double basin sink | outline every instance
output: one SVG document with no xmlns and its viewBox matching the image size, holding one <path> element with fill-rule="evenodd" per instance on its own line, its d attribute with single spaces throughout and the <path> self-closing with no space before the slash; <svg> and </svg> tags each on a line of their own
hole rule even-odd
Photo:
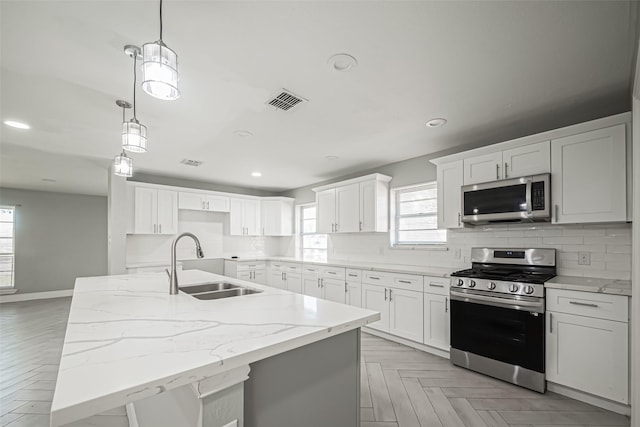
<svg viewBox="0 0 640 427">
<path fill-rule="evenodd" d="M 261 293 L 263 291 L 224 282 L 214 282 L 196 285 L 180 287 L 179 290 L 201 300 L 208 300 L 217 299 Z"/>
</svg>

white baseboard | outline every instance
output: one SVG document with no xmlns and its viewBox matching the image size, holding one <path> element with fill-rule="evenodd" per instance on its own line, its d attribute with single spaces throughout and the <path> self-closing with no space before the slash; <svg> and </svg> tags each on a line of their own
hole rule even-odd
<svg viewBox="0 0 640 427">
<path fill-rule="evenodd" d="M 22 294 L 18 293 L 10 295 L 0 295 L 0 303 L 4 303 L 34 300 L 56 298 L 64 297 L 68 297 L 73 295 L 73 289 L 68 290 L 63 290 L 42 292 L 26 293 Z"/>
<path fill-rule="evenodd" d="M 614 412 L 624 415 L 630 416 L 631 412 L 631 407 L 627 405 L 596 396 L 591 394 L 568 387 L 558 384 L 550 382 L 547 382 L 547 390 L 577 400 Z"/>
<path fill-rule="evenodd" d="M 419 343 L 402 338 L 391 334 L 367 327 L 361 328 L 363 332 L 393 341 L 422 351 L 442 357 L 448 359 L 450 359 L 449 351 L 444 350 Z"/>
</svg>

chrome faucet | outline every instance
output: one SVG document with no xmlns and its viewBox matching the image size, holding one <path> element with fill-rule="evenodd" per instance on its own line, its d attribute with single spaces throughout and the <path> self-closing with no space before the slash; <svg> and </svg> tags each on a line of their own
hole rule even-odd
<svg viewBox="0 0 640 427">
<path fill-rule="evenodd" d="M 181 234 L 175 238 L 172 244 L 171 251 L 171 272 L 167 271 L 169 276 L 170 286 L 170 295 L 174 295 L 178 294 L 178 281 L 176 267 L 176 247 L 178 242 L 181 238 L 186 236 L 191 237 L 194 241 L 196 245 L 196 254 L 199 259 L 205 257 L 198 239 L 194 234 L 187 232 Z"/>
</svg>

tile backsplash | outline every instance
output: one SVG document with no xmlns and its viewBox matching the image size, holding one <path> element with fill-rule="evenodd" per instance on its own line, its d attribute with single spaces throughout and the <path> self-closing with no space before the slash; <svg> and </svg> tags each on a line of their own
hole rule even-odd
<svg viewBox="0 0 640 427">
<path fill-rule="evenodd" d="M 580 225 L 522 224 L 482 226 L 448 231 L 448 243 L 442 247 L 434 247 L 415 249 L 390 248 L 388 233 L 378 233 L 329 235 L 329 260 L 378 262 L 388 264 L 416 265 L 445 268 L 455 270 L 471 267 L 470 252 L 472 247 L 516 247 L 555 248 L 557 252 L 557 269 L 559 275 L 583 276 L 629 280 L 631 273 L 631 224 Z M 578 262 L 581 251 L 589 254 L 590 265 L 580 265 Z"/>
</svg>

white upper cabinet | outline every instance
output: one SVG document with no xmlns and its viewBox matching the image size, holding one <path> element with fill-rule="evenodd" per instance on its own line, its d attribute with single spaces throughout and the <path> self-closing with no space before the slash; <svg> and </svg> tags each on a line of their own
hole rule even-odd
<svg viewBox="0 0 640 427">
<path fill-rule="evenodd" d="M 462 215 L 461 204 L 461 189 L 463 182 L 463 161 L 459 160 L 450 163 L 440 164 L 437 167 L 438 217 L 438 228 L 442 229 L 459 228 L 463 227 L 461 219 Z"/>
<path fill-rule="evenodd" d="M 260 234 L 260 199 L 231 198 L 230 203 L 230 234 L 234 235 L 255 236 Z"/>
<path fill-rule="evenodd" d="M 548 173 L 550 170 L 550 141 L 544 141 L 486 154 L 467 158 L 464 159 L 464 184 L 466 185 L 499 180 L 543 173 Z"/>
<path fill-rule="evenodd" d="M 550 140 L 540 142 L 502 151 L 503 169 L 503 179 L 540 174 L 549 172 L 551 159 L 550 152 Z"/>
<path fill-rule="evenodd" d="M 553 223 L 564 223 L 607 222 L 623 221 L 627 220 L 626 165 L 626 135 L 624 123 L 614 126 L 552 140 L 551 145 L 552 158 L 551 177 L 553 207 Z"/>
<path fill-rule="evenodd" d="M 230 208 L 229 206 L 230 202 L 229 197 L 223 196 L 200 193 L 186 192 L 181 191 L 179 194 L 178 208 L 182 210 L 214 211 L 217 212 L 229 212 Z"/>
<path fill-rule="evenodd" d="M 152 188 L 140 187 L 135 187 L 133 201 L 134 207 L 133 230 L 133 234 L 163 234 L 168 235 L 177 234 L 178 230 L 178 201 L 177 192 Z"/>
<path fill-rule="evenodd" d="M 378 173 L 313 189 L 316 193 L 317 219 L 317 233 L 384 232 L 388 231 L 388 195 L 389 191 L 388 183 L 392 178 Z"/>
<path fill-rule="evenodd" d="M 261 216 L 262 235 L 267 236 L 290 236 L 293 232 L 293 219 L 294 199 L 282 197 L 268 197 L 261 199 Z"/>
</svg>

